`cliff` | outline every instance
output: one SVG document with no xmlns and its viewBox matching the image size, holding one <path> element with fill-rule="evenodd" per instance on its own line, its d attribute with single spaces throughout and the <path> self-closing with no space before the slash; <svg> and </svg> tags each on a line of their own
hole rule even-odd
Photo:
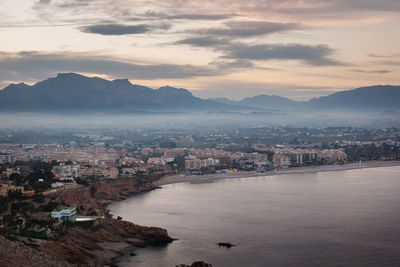
<svg viewBox="0 0 400 267">
<path fill-rule="evenodd" d="M 88 186 L 78 188 L 74 190 L 63 192 L 57 199 L 58 202 L 71 206 L 77 206 L 78 213 L 82 215 L 108 215 L 108 211 L 105 207 L 113 201 L 118 201 L 123 200 L 132 195 L 152 190 L 156 188 L 149 182 L 159 179 L 160 177 L 156 176 L 149 179 L 149 181 L 143 181 L 135 179 L 122 179 L 106 182 L 105 181 L 101 182 L 92 183 Z"/>
<path fill-rule="evenodd" d="M 6 266 L 44 266 L 93 266 L 114 265 L 120 256 L 132 251 L 136 248 L 151 245 L 158 246 L 168 244 L 174 240 L 168 236 L 167 230 L 155 227 L 140 226 L 130 222 L 113 219 L 106 207 L 110 202 L 127 198 L 131 195 L 155 189 L 151 182 L 157 180 L 159 176 L 98 182 L 63 192 L 54 201 L 63 205 L 77 206 L 78 215 L 100 215 L 104 217 L 95 221 L 83 222 L 56 222 L 50 219 L 49 213 L 37 212 L 29 213 L 25 219 L 35 217 L 48 226 L 48 230 L 44 239 L 39 239 L 7 234 L 13 241 L 0 237 L 0 267 L 4 262 Z"/>
<path fill-rule="evenodd" d="M 166 230 L 160 228 L 140 226 L 129 222 L 112 219 L 97 220 L 99 221 L 81 223 L 67 226 L 51 241 L 44 243 L 41 247 L 42 250 L 60 259 L 63 259 L 74 265 L 95 266 L 111 265 L 116 263 L 117 259 L 125 253 L 132 250 L 137 247 L 141 247 L 149 245 L 163 245 L 173 241 L 173 239 L 169 237 Z"/>
<path fill-rule="evenodd" d="M 0 266 L 13 266 L 17 267 L 30 266 L 44 266 L 55 267 L 72 266 L 67 262 L 59 260 L 55 257 L 44 252 L 39 251 L 18 241 L 12 241 L 7 239 L 0 235 Z"/>
</svg>

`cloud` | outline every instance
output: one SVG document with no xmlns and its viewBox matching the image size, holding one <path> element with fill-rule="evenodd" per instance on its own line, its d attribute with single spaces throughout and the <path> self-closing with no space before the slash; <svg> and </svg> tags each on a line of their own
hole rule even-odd
<svg viewBox="0 0 400 267">
<path fill-rule="evenodd" d="M 37 4 L 42 5 L 40 4 L 44 5 L 42 4 L 47 4 L 51 3 L 51 0 L 41 0 L 37 1 Z"/>
<path fill-rule="evenodd" d="M 367 57 L 380 58 L 391 58 L 400 57 L 400 54 L 382 54 L 372 53 L 367 55 L 369 56 Z"/>
<path fill-rule="evenodd" d="M 190 13 L 184 13 L 170 14 L 159 12 L 149 11 L 141 15 L 139 14 L 138 16 L 142 16 L 146 18 L 158 19 L 171 20 L 199 20 L 212 21 L 223 20 L 231 18 L 237 16 L 236 14 L 212 14 Z"/>
<path fill-rule="evenodd" d="M 148 25 L 144 24 L 136 25 L 109 24 L 100 24 L 80 27 L 80 31 L 87 33 L 91 33 L 103 35 L 119 35 L 140 34 L 150 32 L 156 29 L 166 30 L 170 28 L 170 24 L 164 24 L 154 25 Z"/>
<path fill-rule="evenodd" d="M 270 44 L 250 45 L 242 43 L 235 43 L 226 48 L 227 56 L 231 58 L 236 58 L 251 60 L 300 60 L 310 65 L 318 66 L 335 65 L 342 65 L 342 63 L 329 58 L 329 56 L 335 51 L 326 45 L 315 45 L 317 46 L 298 44 Z"/>
<path fill-rule="evenodd" d="M 333 49 L 326 45 L 315 45 L 293 44 L 249 44 L 241 42 L 231 42 L 226 39 L 216 38 L 207 36 L 203 37 L 196 37 L 183 39 L 175 43 L 180 44 L 187 45 L 210 48 L 224 53 L 223 58 L 251 61 L 272 60 L 300 60 L 310 65 L 317 66 L 340 65 L 345 65 L 345 64 L 331 58 L 334 52 Z"/>
<path fill-rule="evenodd" d="M 42 53 L 34 51 L 28 51 L 26 52 L 12 53 L 0 52 L 0 83 L 6 81 L 14 80 L 15 81 L 34 81 L 47 78 L 57 73 L 66 72 L 96 73 L 122 78 L 150 80 L 161 79 L 175 79 L 220 75 L 223 71 L 211 66 L 176 65 L 172 64 L 140 64 L 100 55 L 88 55 L 84 53 Z"/>
<path fill-rule="evenodd" d="M 209 65 L 214 66 L 216 66 L 218 69 L 223 70 L 229 69 L 229 70 L 233 69 L 252 68 L 254 67 L 254 65 L 251 61 L 247 60 L 239 59 L 235 59 L 237 60 L 218 60 L 210 63 Z"/>
<path fill-rule="evenodd" d="M 400 9 L 400 0 L 387 0 L 383 1 L 375 0 L 338 0 L 332 1 L 320 0 L 231 0 L 156 0 L 42 0 L 37 0 L 32 8 L 37 12 L 38 20 L 54 21 L 64 16 L 71 18 L 100 18 L 120 22 L 158 20 L 181 20 L 194 20 L 215 21 L 224 20 L 234 17 L 240 17 L 253 20 L 263 18 L 267 18 L 274 21 L 303 22 L 317 22 L 312 25 L 324 25 L 332 23 L 342 24 L 351 21 L 368 21 L 375 18 L 388 19 L 398 19 L 398 13 Z M 229 30 L 229 26 L 222 27 L 213 29 L 233 37 L 236 31 Z M 224 13 L 220 13 L 221 7 L 225 8 Z"/>
<path fill-rule="evenodd" d="M 175 44 L 179 44 L 195 46 L 202 47 L 213 47 L 229 45 L 230 43 L 228 40 L 224 39 L 212 38 L 214 37 L 208 36 L 204 36 L 202 37 L 195 37 L 183 39 L 176 42 L 175 43 Z"/>
<path fill-rule="evenodd" d="M 390 70 L 386 70 L 382 69 L 383 70 L 368 70 L 358 69 L 354 69 L 350 71 L 361 73 L 379 74 L 384 74 L 392 72 Z"/>
<path fill-rule="evenodd" d="M 89 0 L 66 0 L 62 1 L 57 1 L 56 6 L 57 4 L 57 7 L 68 9 L 71 8 L 76 9 L 74 8 L 86 7 L 90 5 L 92 1 L 92 3 L 100 2 L 101 3 L 103 1 Z"/>
<path fill-rule="evenodd" d="M 299 24 L 293 23 L 283 23 L 263 21 L 231 21 L 224 23 L 225 27 L 201 29 L 192 32 L 199 34 L 219 36 L 238 37 L 250 37 L 263 35 L 292 30 L 300 29 L 305 28 Z"/>
</svg>

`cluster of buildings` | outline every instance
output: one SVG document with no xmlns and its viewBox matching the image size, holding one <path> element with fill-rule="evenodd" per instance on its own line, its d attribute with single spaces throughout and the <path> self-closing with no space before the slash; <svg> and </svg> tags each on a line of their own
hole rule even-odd
<svg viewBox="0 0 400 267">
<path fill-rule="evenodd" d="M 340 149 L 301 149 L 281 147 L 257 147 L 255 153 L 231 152 L 220 149 L 208 148 L 173 148 L 143 147 L 138 151 L 130 151 L 125 148 L 87 147 L 64 147 L 59 144 L 47 144 L 43 145 L 17 146 L 0 147 L 0 151 L 5 151 L 1 155 L 1 159 L 8 162 L 17 160 L 26 161 L 34 159 L 50 163 L 57 160 L 57 164 L 51 169 L 56 179 L 62 181 L 73 181 L 77 178 L 85 179 L 92 177 L 110 179 L 115 179 L 121 176 L 133 176 L 139 173 L 146 174 L 153 172 L 173 173 L 182 172 L 193 172 L 201 170 L 219 170 L 233 168 L 245 170 L 269 170 L 276 168 L 298 167 L 306 165 L 342 163 L 346 161 L 346 153 Z M 19 170 L 10 168 L 4 172 L 8 176 Z"/>
<path fill-rule="evenodd" d="M 114 179 L 118 178 L 119 173 L 119 169 L 118 169 L 116 164 L 111 163 L 107 164 L 106 163 L 102 164 L 84 165 L 74 163 L 67 165 L 65 163 L 61 163 L 58 165 L 53 167 L 52 171 L 56 179 L 63 181 L 72 181 L 76 178 L 81 177 L 79 178 L 100 177 L 110 179 Z"/>
<path fill-rule="evenodd" d="M 272 148 L 271 151 L 274 152 L 273 161 L 274 167 L 279 168 L 298 167 L 307 165 L 324 164 L 328 164 L 345 163 L 347 158 L 346 154 L 343 150 L 339 149 L 328 149 L 324 150 L 310 149 L 303 149 L 281 148 Z"/>
</svg>

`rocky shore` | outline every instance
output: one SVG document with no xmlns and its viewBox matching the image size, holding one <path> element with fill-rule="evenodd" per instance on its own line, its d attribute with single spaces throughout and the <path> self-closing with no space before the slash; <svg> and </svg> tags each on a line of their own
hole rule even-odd
<svg viewBox="0 0 400 267">
<path fill-rule="evenodd" d="M 55 200 L 63 205 L 77 206 L 78 215 L 95 215 L 103 217 L 95 221 L 83 222 L 57 222 L 52 225 L 51 233 L 47 240 L 26 238 L 18 236 L 13 241 L 0 237 L 0 257 L 5 266 L 94 266 L 115 265 L 119 257 L 126 253 L 132 252 L 137 247 L 165 245 L 173 241 L 165 229 L 142 226 L 119 219 L 113 219 L 106 207 L 112 201 L 122 200 L 132 195 L 151 190 L 157 188 L 149 182 L 159 179 L 159 177 L 148 177 L 144 180 L 136 179 L 121 179 L 113 181 L 106 181 L 98 182 L 67 191 L 57 196 Z M 6 253 L 11 247 L 15 249 L 13 253 Z"/>
<path fill-rule="evenodd" d="M 153 245 L 162 245 L 170 243 L 173 239 L 169 237 L 166 230 L 161 228 L 140 226 L 129 222 L 112 219 L 104 219 L 93 222 L 87 222 L 70 225 L 61 231 L 59 235 L 55 237 L 54 241 L 47 242 L 41 246 L 41 250 L 59 259 L 63 259 L 74 265 L 95 266 L 112 265 L 116 263 L 118 258 L 126 252 L 138 247 Z"/>
</svg>

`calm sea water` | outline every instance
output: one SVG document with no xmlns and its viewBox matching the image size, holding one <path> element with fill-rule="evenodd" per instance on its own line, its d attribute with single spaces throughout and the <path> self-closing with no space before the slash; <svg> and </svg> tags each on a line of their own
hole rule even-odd
<svg viewBox="0 0 400 267">
<path fill-rule="evenodd" d="M 134 197 L 110 206 L 111 212 L 137 224 L 167 228 L 170 235 L 178 240 L 165 247 L 137 249 L 137 256 L 122 258 L 121 266 L 169 266 L 201 260 L 217 266 L 400 266 L 400 167 L 387 167 L 370 169 L 285 175 L 224 180 L 206 183 L 186 183 L 167 185 L 160 189 Z M 229 249 L 216 246 L 219 241 L 232 243 L 238 245 Z"/>
</svg>

